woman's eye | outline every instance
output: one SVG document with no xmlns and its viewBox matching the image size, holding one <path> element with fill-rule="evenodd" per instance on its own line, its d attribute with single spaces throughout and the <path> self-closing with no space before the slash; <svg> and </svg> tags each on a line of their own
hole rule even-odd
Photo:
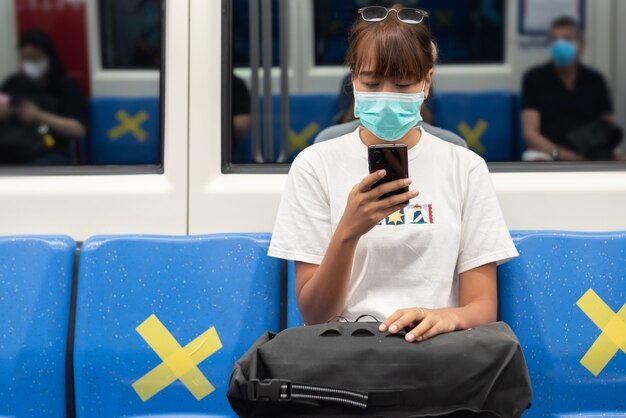
<svg viewBox="0 0 626 418">
<path fill-rule="evenodd" d="M 379 83 L 362 83 L 368 88 L 374 88 L 379 86 Z"/>
<path fill-rule="evenodd" d="M 402 88 L 408 88 L 412 85 L 410 84 L 396 84 L 397 87 Z"/>
</svg>

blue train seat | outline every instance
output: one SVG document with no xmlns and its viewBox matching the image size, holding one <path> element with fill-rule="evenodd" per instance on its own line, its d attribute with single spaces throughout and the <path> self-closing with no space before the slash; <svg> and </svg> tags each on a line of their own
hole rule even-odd
<svg viewBox="0 0 626 418">
<path fill-rule="evenodd" d="M 238 234 L 189 237 L 129 236 L 107 237 L 94 237 L 85 242 L 81 250 L 78 284 L 74 359 L 76 412 L 78 418 L 191 414 L 204 417 L 234 416 L 225 396 L 233 364 L 265 330 L 278 331 L 280 319 L 280 283 L 281 261 L 266 256 L 270 238 L 268 234 L 236 235 Z"/>
<path fill-rule="evenodd" d="M 0 416 L 19 417 L 66 417 L 65 362 L 67 344 L 71 289 L 75 243 L 71 238 L 62 236 L 19 236 L 0 238 Z"/>
<path fill-rule="evenodd" d="M 160 119 L 160 101 L 158 97 L 149 97 L 145 98 L 93 98 L 91 104 L 91 117 L 89 155 L 89 160 L 91 164 L 101 165 L 106 164 L 159 164 L 161 160 Z"/>
<path fill-rule="evenodd" d="M 626 232 L 600 233 L 527 232 L 513 234 L 520 257 L 499 267 L 499 295 L 500 317 L 510 325 L 516 333 L 524 350 L 534 392 L 533 405 L 525 416 L 542 417 L 626 416 L 626 381 L 625 377 L 626 360 Z"/>
<path fill-rule="evenodd" d="M 311 144 L 319 132 L 332 124 L 332 119 L 338 111 L 338 99 L 337 94 L 295 94 L 290 96 L 289 135 L 289 144 L 286 151 L 287 162 L 291 162 L 299 152 Z M 280 95 L 274 95 L 272 101 L 273 106 L 272 119 L 274 159 L 279 157 L 281 145 L 281 127 L 282 119 L 280 109 Z M 233 148 L 233 162 L 238 163 L 252 163 L 252 146 L 251 137 L 236 141 Z M 261 113 L 263 110 L 263 105 L 261 99 Z"/>
<path fill-rule="evenodd" d="M 338 98 L 337 94 L 296 94 L 290 96 L 290 116 L 289 147 L 287 151 L 287 157 L 289 162 L 293 161 L 297 154 L 305 148 L 312 144 L 317 134 L 332 124 L 332 119 L 338 111 Z M 273 126 L 274 134 L 274 150 L 277 158 L 280 148 L 280 138 L 281 116 L 279 111 L 280 107 L 280 96 L 274 96 L 274 122 Z"/>
<path fill-rule="evenodd" d="M 295 263 L 289 260 L 288 265 L 287 304 L 287 327 L 291 327 L 300 326 L 304 325 L 304 321 L 299 310 L 297 303 L 296 293 L 295 278 Z"/>
<path fill-rule="evenodd" d="M 455 92 L 437 92 L 434 96 L 435 121 L 437 126 L 457 133 L 465 139 L 469 147 L 488 161 L 510 161 L 515 157 L 516 139 L 514 116 L 514 95 L 509 92 L 473 92 L 469 93 Z"/>
</svg>

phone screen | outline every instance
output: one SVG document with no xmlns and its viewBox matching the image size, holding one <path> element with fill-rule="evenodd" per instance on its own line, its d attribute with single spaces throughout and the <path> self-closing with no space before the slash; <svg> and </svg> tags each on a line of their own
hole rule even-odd
<svg viewBox="0 0 626 418">
<path fill-rule="evenodd" d="M 371 145 L 368 149 L 369 172 L 372 173 L 383 169 L 386 171 L 386 175 L 376 183 L 374 184 L 373 188 L 377 187 L 382 184 L 393 181 L 408 178 L 408 159 L 407 146 L 404 144 L 383 144 L 379 145 Z M 379 197 L 379 199 L 384 199 L 390 196 L 404 193 L 409 191 L 409 187 L 405 187 L 385 194 Z"/>
</svg>

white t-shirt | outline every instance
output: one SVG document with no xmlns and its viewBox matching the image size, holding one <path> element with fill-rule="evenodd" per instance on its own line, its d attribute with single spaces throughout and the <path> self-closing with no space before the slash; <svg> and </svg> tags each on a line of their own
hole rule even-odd
<svg viewBox="0 0 626 418">
<path fill-rule="evenodd" d="M 411 188 L 421 192 L 407 207 L 384 220 L 361 238 L 356 249 L 347 298 L 342 316 L 351 321 L 363 314 L 369 314 L 383 320 L 398 309 L 413 307 L 439 308 L 457 306 L 458 274 L 491 262 L 502 263 L 518 255 L 504 220 L 487 167 L 483 159 L 472 151 L 446 142 L 422 130 L 421 140 L 408 151 Z M 358 129 L 347 135 L 311 146 L 300 153 L 292 164 L 278 213 L 268 255 L 275 257 L 315 264 L 321 263 L 332 236 L 345 210 L 348 196 L 352 188 L 368 174 L 367 146 L 361 142 Z"/>
</svg>

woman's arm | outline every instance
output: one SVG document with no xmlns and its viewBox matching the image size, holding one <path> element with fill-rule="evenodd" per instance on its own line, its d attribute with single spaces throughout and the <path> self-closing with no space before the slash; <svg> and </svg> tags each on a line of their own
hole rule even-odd
<svg viewBox="0 0 626 418">
<path fill-rule="evenodd" d="M 384 184 L 374 189 L 370 188 L 386 173 L 382 170 L 366 177 L 354 187 L 349 196 L 345 212 L 351 215 L 342 217 L 331 240 L 320 265 L 296 262 L 296 293 L 299 307 L 306 324 L 323 323 L 342 313 L 345 303 L 354 256 L 359 239 L 383 219 L 405 206 L 406 202 L 418 195 L 415 190 L 381 200 L 377 198 L 389 192 L 405 187 L 412 182 L 407 178 Z"/>
<path fill-rule="evenodd" d="M 36 123 L 48 125 L 52 130 L 62 135 L 68 136 L 77 139 L 83 139 L 86 135 L 86 130 L 83 124 L 77 120 L 60 116 L 44 111 L 31 102 L 23 102 L 18 109 L 18 115 L 23 123 L 31 124 Z"/>
<path fill-rule="evenodd" d="M 497 278 L 496 263 L 494 262 L 464 272 L 459 275 L 459 307 L 438 309 L 414 308 L 398 310 L 380 325 L 380 331 L 394 333 L 408 327 L 411 331 L 406 334 L 405 339 L 409 342 L 425 340 L 439 334 L 478 326 L 496 321 L 497 315 Z"/>
</svg>

